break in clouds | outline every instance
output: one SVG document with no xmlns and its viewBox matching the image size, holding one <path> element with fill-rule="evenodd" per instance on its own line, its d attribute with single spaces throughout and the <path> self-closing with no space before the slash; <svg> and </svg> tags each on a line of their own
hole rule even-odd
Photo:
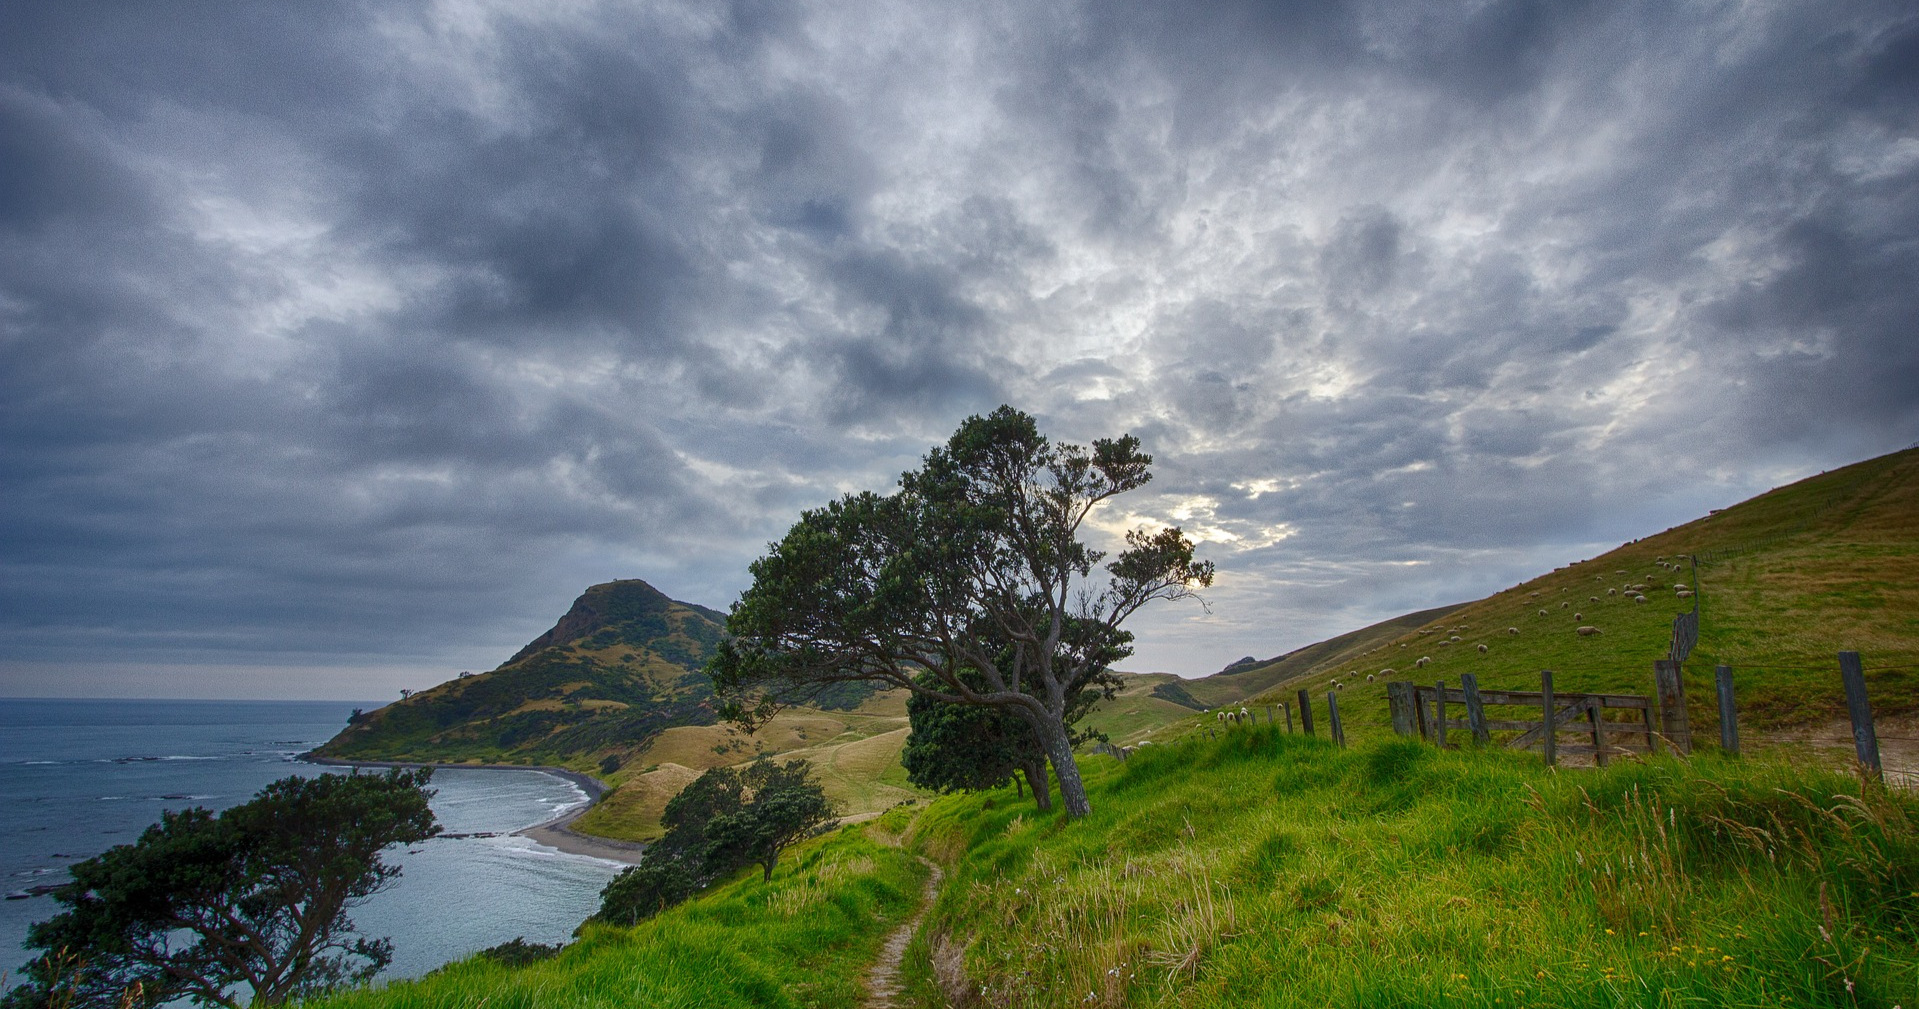
<svg viewBox="0 0 1919 1009">
<path fill-rule="evenodd" d="M 642 576 L 674 596 L 723 608 L 747 582 L 746 565 L 806 507 L 891 481 L 967 415 L 1011 402 L 1071 441 L 1133 431 L 1159 459 L 1155 483 L 1100 515 L 1101 528 L 1179 523 L 1221 569 L 1209 609 L 1169 607 L 1139 621 L 1139 667 L 1201 675 L 1245 654 L 1265 656 L 1407 610 L 1474 597 L 1799 476 L 1911 444 L 1919 423 L 1919 19 L 1906 4 L 1090 3 L 380 4 L 10 5 L 0 17 L 0 694 L 90 689 L 80 667 L 166 668 L 115 680 L 124 693 L 381 695 L 501 661 L 596 580 Z"/>
</svg>

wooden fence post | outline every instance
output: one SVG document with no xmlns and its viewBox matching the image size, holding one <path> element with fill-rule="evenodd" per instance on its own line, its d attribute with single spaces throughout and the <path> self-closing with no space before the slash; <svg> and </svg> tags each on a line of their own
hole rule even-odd
<svg viewBox="0 0 1919 1009">
<path fill-rule="evenodd" d="M 1289 735 L 1294 733 L 1294 725 L 1291 706 L 1286 702 L 1282 701 L 1280 705 L 1285 718 L 1286 727 L 1286 731 Z"/>
<path fill-rule="evenodd" d="M 1654 661 L 1656 692 L 1661 711 L 1662 724 L 1661 729 L 1671 747 L 1680 755 L 1690 754 L 1691 742 L 1684 687 L 1680 662 L 1668 659 Z"/>
<path fill-rule="evenodd" d="M 1297 698 L 1299 703 L 1302 723 L 1304 733 L 1310 736 L 1314 734 L 1313 718 L 1310 703 L 1310 697 L 1307 689 L 1302 688 L 1297 691 Z"/>
<path fill-rule="evenodd" d="M 1269 727 L 1273 726 L 1275 722 L 1274 706 L 1270 704 L 1265 706 L 1265 710 L 1268 717 L 1268 723 Z"/>
<path fill-rule="evenodd" d="M 1542 736 L 1544 761 L 1547 766 L 1556 765 L 1557 751 L 1556 705 L 1553 683 L 1553 674 L 1549 669 L 1541 672 L 1541 690 L 1543 697 L 1543 732 Z"/>
<path fill-rule="evenodd" d="M 1884 776 L 1870 704 L 1867 696 L 1861 661 L 1858 652 L 1844 651 L 1838 654 L 1855 744 L 1856 755 L 1859 763 L 1871 769 L 1875 775 Z"/>
<path fill-rule="evenodd" d="M 1719 710 L 1721 751 L 1737 757 L 1740 752 L 1738 737 L 1733 676 L 1731 666 L 1717 665 L 1715 672 Z"/>
<path fill-rule="evenodd" d="M 1443 680 L 1437 682 L 1436 701 L 1436 717 L 1435 724 L 1437 745 L 1442 749 L 1447 747 L 1447 738 L 1445 684 Z"/>
<path fill-rule="evenodd" d="M 1588 701 L 1586 708 L 1586 713 L 1594 751 L 1595 766 L 1606 767 L 1609 757 L 1603 726 L 1604 722 L 1598 704 Z"/>
<path fill-rule="evenodd" d="M 1486 725 L 1484 712 L 1475 674 L 1464 672 L 1461 676 L 1462 687 L 1465 692 L 1465 699 L 1468 721 L 1476 744 L 1484 746 L 1489 742 L 1489 733 Z"/>
<path fill-rule="evenodd" d="M 1404 681 L 1392 681 L 1387 684 L 1393 731 L 1400 736 L 1410 736 L 1415 734 L 1417 720 L 1411 683 Z"/>
<path fill-rule="evenodd" d="M 1346 744 L 1341 721 L 1337 706 L 1337 691 L 1329 690 L 1327 696 L 1329 720 L 1329 730 L 1331 737 L 1337 746 L 1344 748 Z"/>
</svg>

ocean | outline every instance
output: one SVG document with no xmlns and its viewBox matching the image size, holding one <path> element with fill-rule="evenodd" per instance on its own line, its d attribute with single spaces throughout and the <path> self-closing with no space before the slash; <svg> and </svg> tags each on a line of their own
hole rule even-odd
<svg viewBox="0 0 1919 1009">
<path fill-rule="evenodd" d="M 13 892 L 66 879 L 66 865 L 133 840 L 165 810 L 202 806 L 216 810 L 245 801 L 275 778 L 343 771 L 299 762 L 294 757 L 326 740 L 346 724 L 352 702 L 298 702 L 0 699 L 0 890 Z M 404 871 L 398 881 L 350 914 L 363 935 L 392 937 L 396 956 L 382 978 L 411 978 L 490 946 L 520 937 L 543 943 L 566 941 L 575 927 L 597 908 L 599 890 L 624 867 L 614 862 L 556 851 L 506 833 L 547 820 L 588 799 L 573 783 L 536 771 L 441 769 L 433 775 L 433 808 L 446 833 L 499 833 L 496 837 L 433 839 L 385 854 Z M 59 911 L 50 896 L 0 901 L 0 970 L 12 974 L 31 956 L 22 945 L 29 925 Z"/>
</svg>

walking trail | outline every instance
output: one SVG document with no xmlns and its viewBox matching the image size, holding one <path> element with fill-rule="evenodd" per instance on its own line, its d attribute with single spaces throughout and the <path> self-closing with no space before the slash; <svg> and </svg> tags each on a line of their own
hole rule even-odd
<svg viewBox="0 0 1919 1009">
<path fill-rule="evenodd" d="M 888 937 L 876 962 L 867 975 L 866 981 L 868 996 L 863 1005 L 864 1009 L 895 1009 L 900 991 L 899 972 L 904 953 L 937 893 L 943 874 L 939 866 L 922 856 L 919 860 L 929 868 L 929 875 L 924 887 L 921 906 L 915 914 Z"/>
</svg>

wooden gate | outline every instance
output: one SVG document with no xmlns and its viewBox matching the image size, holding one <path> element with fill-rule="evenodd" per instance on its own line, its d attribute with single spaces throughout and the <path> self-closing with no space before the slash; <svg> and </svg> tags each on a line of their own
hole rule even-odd
<svg viewBox="0 0 1919 1009">
<path fill-rule="evenodd" d="M 1456 688 L 1441 681 L 1429 687 L 1402 680 L 1387 684 L 1394 730 L 1401 735 L 1417 736 L 1441 747 L 1455 746 L 1468 735 L 1482 746 L 1492 743 L 1492 733 L 1501 733 L 1504 747 L 1541 750 L 1546 763 L 1556 763 L 1561 755 L 1590 755 L 1596 764 L 1605 765 L 1610 757 L 1632 753 L 1652 754 L 1659 738 L 1667 738 L 1669 747 L 1682 752 L 1690 747 L 1666 734 L 1669 726 L 1655 724 L 1656 701 L 1643 695 L 1554 691 L 1551 672 L 1542 673 L 1541 691 L 1480 689 L 1473 674 L 1465 674 Z M 1580 742 L 1561 742 L 1563 734 L 1575 734 Z"/>
</svg>

